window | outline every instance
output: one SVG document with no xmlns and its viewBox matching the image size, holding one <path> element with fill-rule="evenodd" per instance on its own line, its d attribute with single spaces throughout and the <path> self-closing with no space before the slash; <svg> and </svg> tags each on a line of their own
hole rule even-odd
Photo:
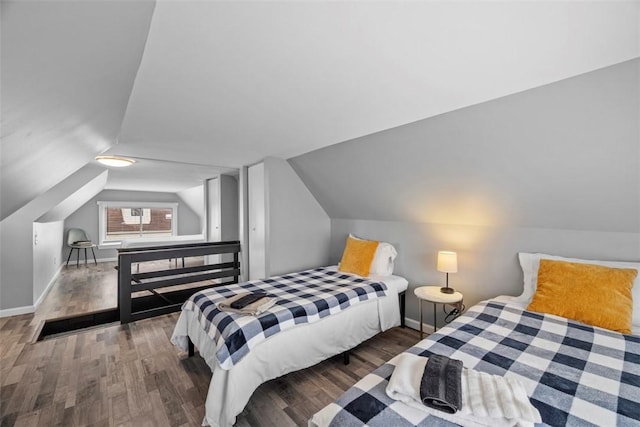
<svg viewBox="0 0 640 427">
<path fill-rule="evenodd" d="M 129 240 L 153 238 L 170 238 L 177 235 L 177 203 L 141 203 L 129 202 L 98 202 L 99 210 L 100 243 L 120 242 L 124 240 Z"/>
</svg>

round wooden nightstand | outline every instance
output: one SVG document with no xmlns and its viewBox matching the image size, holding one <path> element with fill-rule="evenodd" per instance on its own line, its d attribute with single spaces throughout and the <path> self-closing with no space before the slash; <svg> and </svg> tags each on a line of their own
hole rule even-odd
<svg viewBox="0 0 640 427">
<path fill-rule="evenodd" d="M 436 304 L 452 304 L 461 303 L 464 295 L 457 291 L 450 294 L 440 292 L 441 286 L 422 286 L 414 289 L 414 295 L 418 298 L 419 306 L 420 337 L 423 338 L 423 324 L 422 305 L 423 301 L 433 303 L 434 307 L 434 333 L 437 329 L 436 318 Z"/>
</svg>

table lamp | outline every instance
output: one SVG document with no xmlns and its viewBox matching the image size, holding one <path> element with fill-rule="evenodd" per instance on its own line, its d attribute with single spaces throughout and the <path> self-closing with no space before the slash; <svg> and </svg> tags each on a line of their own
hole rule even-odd
<svg viewBox="0 0 640 427">
<path fill-rule="evenodd" d="M 439 251 L 437 261 L 437 270 L 446 273 L 446 286 L 440 289 L 442 293 L 450 294 L 454 292 L 454 289 L 448 287 L 448 273 L 457 273 L 457 253 L 450 251 Z"/>
</svg>

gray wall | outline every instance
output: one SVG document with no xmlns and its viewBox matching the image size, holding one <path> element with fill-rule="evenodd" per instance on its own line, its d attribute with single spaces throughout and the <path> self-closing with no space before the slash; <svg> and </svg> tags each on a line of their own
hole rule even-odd
<svg viewBox="0 0 640 427">
<path fill-rule="evenodd" d="M 571 257 L 616 260 L 640 260 L 640 234 L 560 229 L 517 227 L 494 227 L 387 221 L 332 219 L 331 263 L 337 263 L 340 259 L 348 232 L 366 238 L 391 242 L 399 252 L 395 264 L 395 274 L 406 277 L 411 285 L 407 295 L 407 317 L 418 320 L 418 307 L 412 289 L 424 285 L 444 285 L 446 274 L 436 271 L 437 250 L 455 250 L 458 254 L 458 273 L 449 275 L 449 285 L 463 293 L 466 306 L 499 295 L 520 295 L 523 281 L 517 258 L 517 252 L 542 252 Z M 432 324 L 432 305 L 425 304 L 425 323 Z M 442 324 L 442 311 L 438 306 L 438 323 Z"/>
<path fill-rule="evenodd" d="M 288 163 L 282 159 L 269 157 L 264 160 L 265 170 L 267 236 L 268 253 L 267 260 L 267 275 L 277 275 L 306 269 L 320 265 L 326 265 L 329 257 L 329 248 L 331 233 L 330 219 L 322 207 L 305 186 Z"/>
<path fill-rule="evenodd" d="M 545 86 L 336 145 L 290 159 L 292 165 L 332 219 L 332 261 L 338 261 L 347 233 L 352 232 L 364 237 L 387 240 L 398 247 L 397 273 L 409 278 L 411 288 L 424 284 L 440 284 L 445 276 L 435 270 L 437 250 L 459 251 L 459 273 L 450 275 L 450 285 L 463 291 L 467 304 L 500 294 L 518 294 L 523 287 L 516 256 L 518 251 L 541 251 L 570 256 L 640 260 L 640 60 L 634 60 Z M 417 319 L 417 303 L 410 290 L 408 316 Z"/>
<path fill-rule="evenodd" d="M 200 221 L 200 229 L 204 234 L 205 216 L 205 205 L 204 207 L 205 200 L 204 185 L 199 185 L 194 187 L 183 190 L 176 193 L 179 198 L 199 217 Z"/>
<path fill-rule="evenodd" d="M 33 301 L 37 300 L 40 295 L 34 294 L 34 261 L 33 257 L 34 227 L 33 223 L 51 209 L 61 204 L 78 191 L 95 181 L 104 182 L 104 169 L 93 165 L 87 165 L 56 185 L 45 193 L 32 200 L 17 211 L 4 219 L 0 223 L 0 282 L 0 315 L 16 314 L 27 312 L 32 309 Z"/>
<path fill-rule="evenodd" d="M 171 202 L 179 203 L 178 208 L 178 235 L 189 235 L 201 233 L 200 217 L 189 208 L 175 193 L 145 192 L 114 190 L 104 190 L 86 203 L 64 221 L 65 235 L 66 240 L 66 231 L 70 228 L 80 228 L 85 230 L 93 241 L 97 243 L 98 239 L 98 201 L 121 201 L 144 202 Z M 117 249 L 96 249 L 96 257 L 99 259 L 112 259 L 117 257 Z M 65 249 L 65 261 L 69 250 Z"/>
<path fill-rule="evenodd" d="M 220 190 L 220 219 L 221 241 L 239 240 L 239 196 L 238 179 L 234 176 L 222 174 L 219 176 Z"/>
</svg>

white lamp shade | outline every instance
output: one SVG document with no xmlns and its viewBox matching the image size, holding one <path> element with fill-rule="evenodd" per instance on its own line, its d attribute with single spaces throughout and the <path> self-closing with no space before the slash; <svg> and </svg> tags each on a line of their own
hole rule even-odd
<svg viewBox="0 0 640 427">
<path fill-rule="evenodd" d="M 441 272 L 450 273 L 457 273 L 457 253 L 450 251 L 439 251 L 437 261 L 437 270 Z"/>
</svg>

